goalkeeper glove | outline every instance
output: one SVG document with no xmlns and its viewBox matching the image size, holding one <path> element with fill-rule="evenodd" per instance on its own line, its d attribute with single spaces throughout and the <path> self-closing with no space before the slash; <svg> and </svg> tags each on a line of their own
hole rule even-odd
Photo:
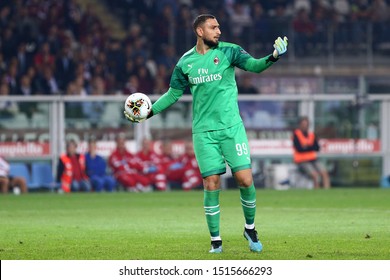
<svg viewBox="0 0 390 280">
<path fill-rule="evenodd" d="M 124 110 L 124 114 L 127 120 L 134 123 L 138 123 L 144 120 L 135 119 L 125 111 Z"/>
<path fill-rule="evenodd" d="M 274 47 L 273 56 L 275 58 L 277 58 L 281 56 L 287 52 L 288 39 L 285 35 L 282 41 L 282 39 L 283 38 L 279 37 L 275 40 L 275 44 L 272 46 Z"/>
<path fill-rule="evenodd" d="M 139 123 L 147 119 L 148 119 L 153 116 L 153 111 L 150 112 L 146 119 L 135 119 L 125 111 L 123 112 L 124 114 L 126 119 L 131 122 L 135 123 Z"/>
</svg>

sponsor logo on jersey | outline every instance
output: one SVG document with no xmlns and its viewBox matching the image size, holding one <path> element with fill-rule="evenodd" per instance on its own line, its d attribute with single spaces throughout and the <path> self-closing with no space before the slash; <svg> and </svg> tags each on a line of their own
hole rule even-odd
<svg viewBox="0 0 390 280">
<path fill-rule="evenodd" d="M 192 84 L 199 84 L 209 82 L 217 81 L 222 79 L 222 74 L 218 73 L 209 73 L 209 69 L 205 68 L 199 68 L 197 71 L 197 75 L 195 76 L 188 76 L 189 82 Z"/>
<path fill-rule="evenodd" d="M 201 75 L 194 77 L 188 76 L 190 84 L 199 84 L 203 83 L 216 81 L 221 80 L 222 80 L 222 74 L 218 73 L 217 74 Z"/>
</svg>

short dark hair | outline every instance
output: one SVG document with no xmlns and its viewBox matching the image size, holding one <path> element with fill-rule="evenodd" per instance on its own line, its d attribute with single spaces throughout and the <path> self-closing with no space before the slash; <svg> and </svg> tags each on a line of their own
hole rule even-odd
<svg viewBox="0 0 390 280">
<path fill-rule="evenodd" d="M 77 141 L 76 140 L 72 138 L 72 139 L 67 140 L 66 143 L 66 148 L 69 148 L 70 145 L 75 145 L 73 146 L 77 147 Z"/>
<path fill-rule="evenodd" d="M 209 14 L 201 14 L 196 17 L 193 23 L 193 29 L 196 35 L 196 29 L 207 20 L 210 19 L 215 19 L 217 18 L 213 15 Z"/>
<path fill-rule="evenodd" d="M 308 116 L 301 116 L 298 121 L 299 126 L 303 121 L 305 121 L 309 122 L 309 120 Z"/>
</svg>

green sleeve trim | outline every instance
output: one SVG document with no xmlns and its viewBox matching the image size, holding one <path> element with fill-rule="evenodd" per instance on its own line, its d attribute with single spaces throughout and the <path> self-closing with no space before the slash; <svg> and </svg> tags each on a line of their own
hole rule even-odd
<svg viewBox="0 0 390 280">
<path fill-rule="evenodd" d="M 168 108 L 172 105 L 177 102 L 179 98 L 183 95 L 183 90 L 181 90 L 175 89 L 170 87 L 166 93 L 164 94 L 153 104 L 152 109 L 153 115 L 155 115 L 163 111 Z"/>
<path fill-rule="evenodd" d="M 252 57 L 247 60 L 245 64 L 245 70 L 252 72 L 259 73 L 267 69 L 268 68 L 275 63 L 278 59 L 275 59 L 272 54 L 271 55 L 258 59 L 256 59 Z"/>
</svg>

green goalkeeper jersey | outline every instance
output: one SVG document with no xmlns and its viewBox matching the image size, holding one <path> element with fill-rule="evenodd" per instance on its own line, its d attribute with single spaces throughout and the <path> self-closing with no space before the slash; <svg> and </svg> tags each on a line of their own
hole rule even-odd
<svg viewBox="0 0 390 280">
<path fill-rule="evenodd" d="M 189 87 L 193 97 L 193 118 L 192 129 L 193 133 L 217 130 L 228 128 L 242 121 L 239 113 L 238 102 L 238 92 L 235 77 L 235 67 L 248 71 L 258 73 L 266 69 L 277 60 L 271 55 L 259 59 L 255 59 L 242 48 L 235 44 L 224 42 L 220 42 L 217 47 L 212 48 L 206 54 L 199 54 L 194 47 L 182 56 L 175 67 L 171 78 L 169 90 L 153 104 L 153 114 L 159 113 L 167 108 L 178 100 L 182 95 L 185 89 Z"/>
</svg>

